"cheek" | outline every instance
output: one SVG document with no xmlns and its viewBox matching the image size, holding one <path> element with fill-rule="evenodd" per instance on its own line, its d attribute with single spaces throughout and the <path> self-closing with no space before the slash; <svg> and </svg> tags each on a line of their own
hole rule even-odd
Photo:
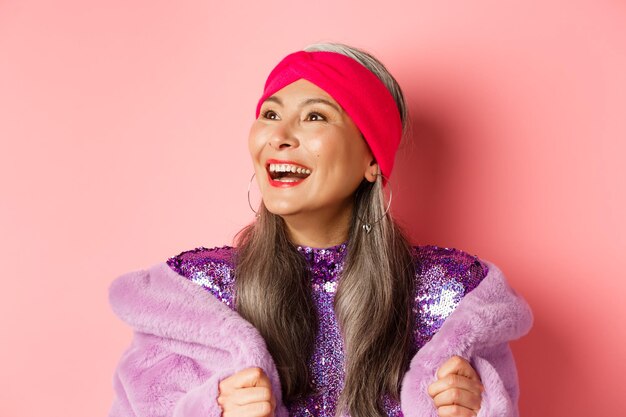
<svg viewBox="0 0 626 417">
<path fill-rule="evenodd" d="M 313 154 L 320 163 L 325 163 L 330 160 L 339 158 L 338 157 L 348 154 L 347 144 L 348 138 L 342 135 L 342 131 L 337 131 L 321 130 L 320 128 L 320 133 L 312 132 L 308 135 L 307 140 L 302 142 L 309 153 Z"/>
<path fill-rule="evenodd" d="M 362 162 L 366 157 L 365 150 L 358 141 L 363 141 L 359 138 L 340 136 L 336 137 L 327 137 L 322 140 L 312 141 L 309 145 L 309 151 L 315 155 L 319 164 L 323 164 L 330 173 L 336 173 L 343 176 L 348 175 L 357 177 L 362 176 Z"/>
</svg>

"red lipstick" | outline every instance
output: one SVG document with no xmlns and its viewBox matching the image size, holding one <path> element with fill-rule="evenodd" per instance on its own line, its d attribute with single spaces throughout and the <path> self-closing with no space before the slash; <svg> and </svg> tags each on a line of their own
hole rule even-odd
<svg viewBox="0 0 626 417">
<path fill-rule="evenodd" d="M 281 180 L 277 178 L 276 179 L 272 178 L 272 172 L 270 172 L 270 165 L 280 165 L 285 164 L 294 166 L 311 171 L 309 168 L 295 161 L 286 160 L 268 159 L 266 162 L 266 170 L 269 182 L 271 186 L 279 188 L 287 188 L 296 186 L 302 183 L 309 176 L 303 177 L 299 177 L 296 175 L 294 176 L 290 175 L 288 180 Z M 273 175 L 276 177 L 277 173 Z M 280 176 L 283 178 L 285 176 Z"/>
</svg>

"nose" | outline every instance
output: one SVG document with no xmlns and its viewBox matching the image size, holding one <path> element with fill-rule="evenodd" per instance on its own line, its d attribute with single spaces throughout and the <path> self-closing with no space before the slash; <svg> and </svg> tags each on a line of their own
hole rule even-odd
<svg viewBox="0 0 626 417">
<path fill-rule="evenodd" d="M 299 145 L 299 141 L 295 133 L 295 129 L 293 129 L 288 123 L 284 122 L 283 123 L 277 124 L 269 142 L 269 145 L 273 148 L 277 150 L 288 148 L 296 147 Z"/>
</svg>

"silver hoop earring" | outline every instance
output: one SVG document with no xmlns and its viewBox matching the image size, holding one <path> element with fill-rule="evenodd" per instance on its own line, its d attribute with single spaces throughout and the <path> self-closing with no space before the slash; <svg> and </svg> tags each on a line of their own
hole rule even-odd
<svg viewBox="0 0 626 417">
<path fill-rule="evenodd" d="M 361 221 L 363 230 L 368 234 L 372 231 L 372 226 L 376 224 L 382 220 L 387 214 L 389 211 L 392 199 L 392 192 L 390 183 L 387 177 L 383 176 L 383 175 L 379 173 L 375 175 L 380 175 L 382 178 L 386 180 L 387 184 L 389 187 L 389 200 L 385 211 L 381 217 L 375 221 L 371 223 L 366 222 L 357 215 L 357 218 Z"/>
<path fill-rule="evenodd" d="M 255 214 L 255 218 L 256 216 L 258 218 L 260 215 L 253 207 L 250 200 L 250 193 L 251 185 L 256 173 L 253 173 L 253 174 L 248 185 L 248 191 L 247 193 L 248 203 L 251 209 Z"/>
</svg>

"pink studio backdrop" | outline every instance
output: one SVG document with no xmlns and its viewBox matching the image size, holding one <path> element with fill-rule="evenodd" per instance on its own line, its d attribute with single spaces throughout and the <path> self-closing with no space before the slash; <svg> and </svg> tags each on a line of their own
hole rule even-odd
<svg viewBox="0 0 626 417">
<path fill-rule="evenodd" d="M 626 286 L 623 266 L 626 230 L 623 159 L 626 151 L 626 7 L 619 1 L 468 1 L 460 2 L 393 1 L 241 2 L 183 1 L 4 1 L 0 2 L 0 109 L 1 253 L 4 269 L 0 306 L 1 343 L 0 416 L 24 417 L 47 415 L 70 417 L 106 415 L 112 399 L 112 374 L 120 356 L 130 341 L 131 331 L 110 312 L 107 299 L 108 285 L 119 274 L 152 265 L 189 248 L 230 244 L 234 233 L 253 218 L 245 198 L 251 168 L 245 144 L 256 101 L 269 70 L 283 55 L 317 41 L 340 41 L 369 50 L 384 62 L 403 86 L 412 111 L 413 143 L 404 147 L 393 176 L 394 213 L 407 224 L 416 242 L 461 248 L 499 265 L 517 291 L 529 301 L 535 313 L 535 326 L 528 336 L 512 344 L 521 376 L 521 415 L 561 417 L 616 415 L 623 394 Z"/>
</svg>

